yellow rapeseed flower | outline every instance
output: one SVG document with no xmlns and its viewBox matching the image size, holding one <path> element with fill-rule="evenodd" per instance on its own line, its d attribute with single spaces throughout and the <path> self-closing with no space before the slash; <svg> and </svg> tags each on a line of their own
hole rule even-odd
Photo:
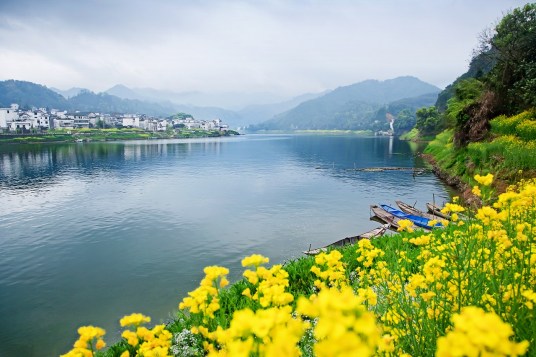
<svg viewBox="0 0 536 357">
<path fill-rule="evenodd" d="M 428 235 L 423 235 L 413 238 L 409 239 L 409 242 L 417 246 L 421 246 L 429 244 L 432 236 L 431 234 L 426 234 Z"/>
<path fill-rule="evenodd" d="M 477 196 L 480 197 L 482 196 L 481 190 L 480 190 L 479 186 L 477 186 L 475 185 L 472 189 L 472 193 Z"/>
<path fill-rule="evenodd" d="M 263 256 L 258 254 L 254 254 L 244 258 L 241 263 L 243 267 L 251 266 L 253 267 L 257 267 L 263 264 L 265 264 L 269 262 L 269 258 Z"/>
<path fill-rule="evenodd" d="M 494 178 L 493 174 L 489 173 L 485 176 L 475 175 L 474 178 L 478 183 L 484 186 L 488 186 L 492 183 Z"/>
<path fill-rule="evenodd" d="M 499 316 L 493 313 L 487 313 L 482 309 L 477 307 L 470 306 L 462 309 L 461 313 L 452 315 L 453 329 L 444 336 L 438 339 L 436 357 L 478 356 L 482 355 L 491 356 L 519 356 L 524 354 L 529 346 L 529 342 L 525 341 L 517 343 L 510 340 L 513 335 L 513 331 L 510 325 L 502 321 Z"/>
<path fill-rule="evenodd" d="M 522 296 L 525 298 L 526 298 L 525 304 L 528 308 L 532 310 L 536 301 L 536 292 L 535 292 L 531 290 L 525 290 L 522 292 Z"/>
<path fill-rule="evenodd" d="M 151 320 L 151 318 L 142 314 L 138 313 L 133 313 L 133 314 L 125 316 L 124 317 L 120 319 L 120 324 L 122 327 L 129 326 L 138 326 L 145 323 L 149 323 Z"/>
<path fill-rule="evenodd" d="M 409 220 L 405 219 L 398 221 L 399 228 L 396 230 L 400 232 L 405 231 L 410 232 L 410 233 L 414 231 L 413 226 L 413 222 Z"/>
<path fill-rule="evenodd" d="M 349 287 L 344 287 L 340 290 L 336 289 L 324 289 L 310 299 L 302 297 L 298 300 L 296 311 L 300 314 L 315 318 L 317 322 L 314 328 L 314 335 L 317 341 L 314 347 L 314 356 L 372 356 L 380 343 L 380 334 L 373 314 L 365 309 L 360 300 Z"/>
</svg>

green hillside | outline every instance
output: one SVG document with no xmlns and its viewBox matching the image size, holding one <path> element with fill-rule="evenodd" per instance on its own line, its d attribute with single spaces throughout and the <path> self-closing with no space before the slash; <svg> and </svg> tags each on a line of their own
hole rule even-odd
<svg viewBox="0 0 536 357">
<path fill-rule="evenodd" d="M 382 126 L 386 124 L 385 117 L 378 119 L 378 111 L 384 109 L 394 102 L 407 99 L 406 105 L 395 105 L 397 113 L 404 109 L 414 108 L 434 103 L 440 90 L 439 88 L 424 82 L 414 77 L 400 77 L 384 81 L 370 80 L 338 88 L 321 97 L 302 103 L 296 107 L 265 122 L 251 127 L 251 131 L 262 130 L 286 130 L 309 129 L 342 129 L 347 130 L 372 129 L 375 120 L 381 121 Z"/>
<path fill-rule="evenodd" d="M 151 115 L 166 116 L 177 110 L 171 105 L 166 105 L 136 100 L 124 99 L 103 93 L 96 94 L 87 90 L 83 90 L 77 95 L 67 99 L 53 90 L 41 85 L 25 81 L 8 80 L 4 81 L 0 81 L 0 106 L 6 107 L 14 103 L 19 104 L 21 108 L 42 107 L 63 110 L 74 110 L 113 113 L 142 113 Z"/>
<path fill-rule="evenodd" d="M 19 104 L 20 108 L 43 107 L 47 107 L 61 109 L 69 109 L 69 102 L 61 95 L 51 90 L 44 86 L 30 82 L 13 80 L 7 80 L 5 81 L 0 81 L 0 107 L 7 107 L 14 103 Z"/>
</svg>

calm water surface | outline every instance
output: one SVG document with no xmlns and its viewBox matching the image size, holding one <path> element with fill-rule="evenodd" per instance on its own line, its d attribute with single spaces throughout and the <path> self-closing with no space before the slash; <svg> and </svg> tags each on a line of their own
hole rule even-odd
<svg viewBox="0 0 536 357">
<path fill-rule="evenodd" d="M 167 322 L 183 296 L 197 286 L 207 265 L 223 265 L 231 269 L 231 279 L 238 280 L 242 271 L 240 259 L 256 252 L 268 256 L 274 264 L 298 257 L 311 245 L 315 247 L 374 228 L 378 224 L 369 220 L 369 204 L 393 202 L 400 199 L 421 207 L 434 196 L 439 203 L 448 198 L 447 188 L 430 173 L 413 178 L 410 171 L 363 172 L 352 169 L 378 166 L 423 167 L 424 163 L 414 156 L 416 148 L 409 143 L 382 137 L 306 136 L 271 136 L 249 135 L 236 138 L 21 146 L 0 146 L 0 356 L 54 356 L 67 351 L 76 338 L 77 326 L 93 324 L 107 329 L 108 342 L 118 340 L 118 319 L 127 313 L 140 312 L 152 316 L 154 322 Z"/>
</svg>

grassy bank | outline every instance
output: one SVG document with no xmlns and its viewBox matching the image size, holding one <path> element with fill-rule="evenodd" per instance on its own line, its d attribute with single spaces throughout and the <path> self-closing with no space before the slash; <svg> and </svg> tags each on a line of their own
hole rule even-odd
<svg viewBox="0 0 536 357">
<path fill-rule="evenodd" d="M 135 140 L 157 139 L 186 138 L 219 137 L 223 136 L 240 135 L 236 132 L 231 130 L 223 132 L 217 130 L 183 129 L 179 131 L 149 132 L 139 129 L 113 129 L 89 129 L 67 130 L 51 130 L 45 134 L 35 134 L 11 136 L 12 135 L 0 135 L 0 144 L 34 143 L 55 142 L 97 141 Z"/>
<path fill-rule="evenodd" d="M 434 140 L 434 136 L 425 136 L 420 133 L 418 129 L 414 128 L 412 130 L 406 133 L 402 134 L 399 138 L 402 140 L 417 142 L 426 142 Z"/>
<path fill-rule="evenodd" d="M 456 148 L 453 141 L 455 133 L 451 130 L 447 130 L 439 134 L 426 148 L 425 153 L 430 155 L 441 170 L 459 178 L 463 182 L 471 186 L 475 183 L 472 177 L 476 174 L 494 173 L 496 188 L 503 192 L 507 185 L 524 178 L 536 177 L 536 111 L 528 111 L 512 117 L 500 116 L 491 121 L 491 128 L 487 140 L 468 144 L 465 148 Z"/>
<path fill-rule="evenodd" d="M 403 232 L 371 241 L 363 240 L 357 245 L 312 257 L 305 257 L 280 265 L 269 266 L 268 258 L 258 255 L 247 256 L 242 262 L 244 279 L 229 286 L 227 268 L 215 266 L 205 267 L 205 277 L 197 288 L 181 301 L 176 319 L 167 325 L 150 326 L 149 318 L 138 314 L 123 317 L 120 323 L 124 330 L 122 340 L 108 348 L 103 347 L 103 330 L 87 326 L 79 330 L 80 336 L 71 354 L 84 353 L 102 356 L 196 356 L 205 354 L 213 356 L 312 356 L 357 355 L 401 356 L 524 355 L 536 355 L 536 322 L 534 309 L 536 302 L 536 207 L 536 180 L 521 182 L 491 204 L 491 176 L 478 177 L 480 194 L 487 205 L 475 211 L 465 212 L 467 220 L 461 221 L 455 216 L 445 229 L 428 232 Z M 452 204 L 447 208 L 451 213 L 464 210 L 460 205 Z"/>
</svg>

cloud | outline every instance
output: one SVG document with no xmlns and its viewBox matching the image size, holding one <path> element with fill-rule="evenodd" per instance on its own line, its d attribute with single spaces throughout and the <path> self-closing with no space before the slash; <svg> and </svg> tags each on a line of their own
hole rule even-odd
<svg viewBox="0 0 536 357">
<path fill-rule="evenodd" d="M 0 65 L 2 78 L 26 79 L 61 88 L 81 86 L 100 91 L 119 83 L 134 87 L 150 87 L 180 91 L 196 90 L 214 92 L 239 91 L 277 92 L 292 95 L 332 88 L 370 78 L 385 79 L 403 75 L 413 75 L 440 86 L 445 86 L 466 70 L 472 48 L 476 46 L 478 33 L 513 7 L 522 5 L 521 1 L 408 0 L 403 2 L 392 0 L 370 1 L 358 0 L 310 1 L 186 1 L 158 0 L 149 2 L 118 0 L 57 0 L 53 1 L 5 0 L 0 4 Z"/>
</svg>

